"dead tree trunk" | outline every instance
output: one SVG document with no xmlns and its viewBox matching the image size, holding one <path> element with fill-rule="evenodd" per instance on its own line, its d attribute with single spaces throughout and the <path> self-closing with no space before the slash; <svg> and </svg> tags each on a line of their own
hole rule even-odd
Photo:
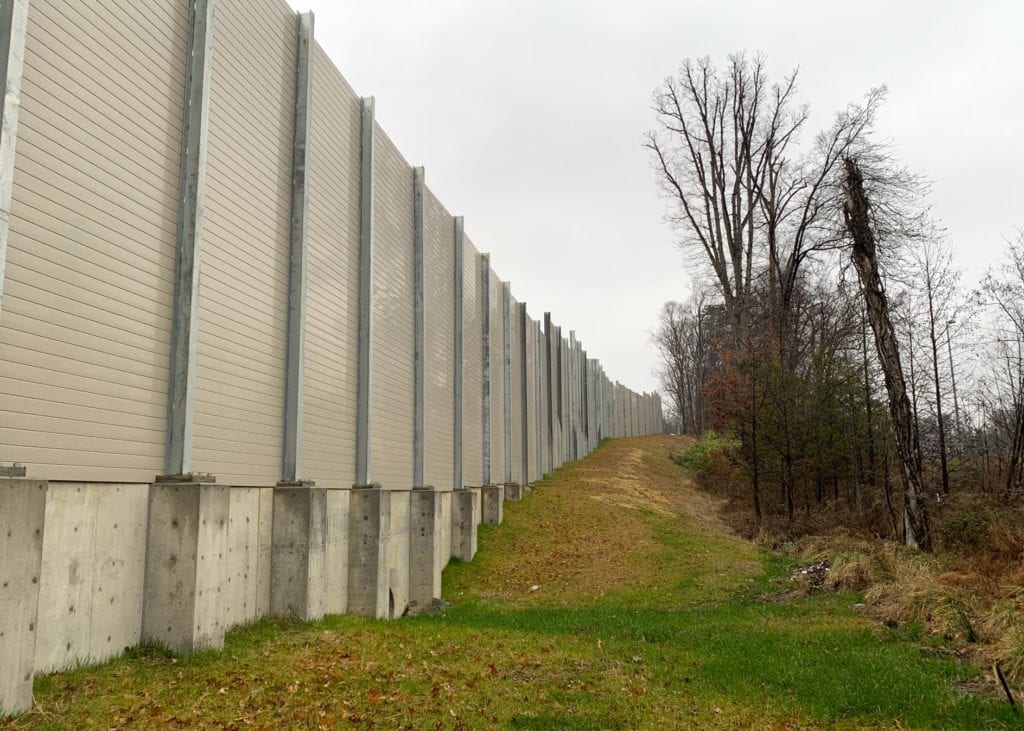
<svg viewBox="0 0 1024 731">
<path fill-rule="evenodd" d="M 876 244 L 870 216 L 870 204 L 864 189 L 863 176 L 855 160 L 847 158 L 845 162 L 845 187 L 846 199 L 844 208 L 846 227 L 853 241 L 851 259 L 857 271 L 865 297 L 867 313 L 874 335 L 877 353 L 884 375 L 905 485 L 904 517 L 907 528 L 906 544 L 926 550 L 931 550 L 931 540 L 926 507 L 923 501 L 923 486 L 918 434 L 907 392 L 900 359 L 897 340 L 888 311 L 888 303 L 878 266 Z"/>
</svg>

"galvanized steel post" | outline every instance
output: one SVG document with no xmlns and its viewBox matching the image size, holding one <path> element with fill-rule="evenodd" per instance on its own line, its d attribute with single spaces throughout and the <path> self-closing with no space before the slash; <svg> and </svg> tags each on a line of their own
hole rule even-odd
<svg viewBox="0 0 1024 731">
<path fill-rule="evenodd" d="M 464 218 L 458 215 L 454 220 L 454 370 L 453 378 L 454 404 L 453 465 L 453 487 L 458 488 L 464 487 L 463 467 L 464 459 L 463 433 L 464 395 L 464 235 Z"/>
<path fill-rule="evenodd" d="M 425 237 L 424 204 L 425 171 L 422 166 L 413 169 L 413 254 L 414 276 L 414 391 L 413 440 L 413 487 L 424 487 L 425 449 L 425 305 L 425 260 L 424 253 Z"/>
<path fill-rule="evenodd" d="M 534 477 L 539 480 L 543 478 L 543 456 L 544 450 L 542 428 L 542 398 L 543 394 L 542 371 L 541 332 L 539 323 L 533 323 L 534 351 L 535 355 L 534 362 L 534 376 L 535 386 L 534 411 L 535 417 L 534 422 L 536 451 Z"/>
<path fill-rule="evenodd" d="M 292 160 L 292 183 L 289 228 L 289 276 L 286 363 L 286 375 L 282 477 L 285 482 L 301 480 L 304 359 L 306 296 L 306 250 L 309 188 L 308 183 L 309 147 L 313 74 L 311 60 L 314 31 L 314 15 L 310 12 L 297 14 L 295 105 Z"/>
<path fill-rule="evenodd" d="M 503 428 L 504 477 L 503 482 L 508 483 L 512 482 L 512 446 L 511 441 L 512 433 L 511 394 L 511 297 L 509 282 L 502 282 L 503 350 Z"/>
<path fill-rule="evenodd" d="M 527 318 L 526 303 L 519 303 L 520 373 L 521 403 L 521 426 L 522 476 L 523 484 L 529 484 L 530 480 L 529 463 L 529 413 L 528 382 L 528 363 Z"/>
<path fill-rule="evenodd" d="M 590 375 L 589 362 L 587 358 L 587 354 L 584 349 L 581 353 L 581 383 L 582 405 L 582 420 L 585 442 L 585 453 L 591 452 L 590 402 Z"/>
<path fill-rule="evenodd" d="M 193 0 L 190 7 L 189 31 L 185 83 L 184 126 L 176 232 L 175 282 L 171 329 L 167 430 L 165 456 L 165 473 L 169 475 L 186 475 L 192 471 L 192 439 L 195 391 L 195 369 L 198 340 L 198 302 L 204 203 L 207 171 L 206 166 L 209 118 L 212 35 L 212 22 L 215 0 Z"/>
<path fill-rule="evenodd" d="M 490 330 L 490 299 L 489 254 L 479 254 L 479 270 L 481 281 L 481 301 L 482 311 L 481 315 L 482 331 L 482 474 L 484 485 L 491 485 L 491 373 Z"/>
<path fill-rule="evenodd" d="M 545 347 L 545 378 L 546 384 L 547 430 L 547 441 L 549 468 L 554 464 L 554 440 L 553 375 L 553 356 L 552 339 L 554 335 L 550 312 L 544 312 Z"/>
<path fill-rule="evenodd" d="M 357 417 L 356 424 L 355 485 L 367 485 L 368 473 L 370 458 L 370 395 L 372 371 L 371 333 L 373 316 L 372 305 L 373 294 L 374 186 L 375 104 L 373 97 L 362 98 L 360 152 L 359 270 L 358 315 Z"/>
<path fill-rule="evenodd" d="M 13 193 L 13 183 L 21 89 L 29 0 L 1 0 L 0 5 L 0 79 L 4 84 L 3 106 L 0 110 L 0 318 L 2 318 L 3 292 L 5 277 L 6 252 L 8 243 L 10 210 Z"/>
<path fill-rule="evenodd" d="M 564 346 L 561 327 L 556 327 L 556 357 L 557 377 L 556 388 L 557 404 L 556 441 L 558 452 L 558 462 L 559 466 L 565 463 L 565 447 L 567 439 L 567 412 L 565 406 L 565 385 L 564 381 L 566 368 Z"/>
</svg>

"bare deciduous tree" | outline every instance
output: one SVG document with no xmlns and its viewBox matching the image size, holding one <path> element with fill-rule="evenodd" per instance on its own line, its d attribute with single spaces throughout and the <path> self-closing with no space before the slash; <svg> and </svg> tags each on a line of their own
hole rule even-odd
<svg viewBox="0 0 1024 731">
<path fill-rule="evenodd" d="M 728 335 L 722 326 L 721 305 L 713 301 L 708 289 L 700 289 L 684 303 L 668 302 L 663 307 L 657 327 L 652 335 L 652 340 L 661 355 L 661 366 L 657 375 L 670 399 L 671 409 L 679 419 L 679 428 L 686 433 L 699 434 L 706 428 L 707 410 L 704 398 L 704 388 L 715 365 L 713 342 Z"/>
<path fill-rule="evenodd" d="M 918 433 L 907 393 L 896 334 L 889 313 L 889 305 L 879 267 L 879 255 L 870 200 L 865 189 L 864 178 L 858 163 L 853 158 L 845 158 L 845 179 L 846 201 L 843 209 L 847 229 L 852 240 L 851 257 L 862 285 L 868 318 L 873 330 L 877 354 L 884 374 L 890 409 L 905 486 L 904 514 L 905 541 L 910 545 L 930 551 L 931 539 L 927 509 L 923 499 L 924 492 Z"/>
</svg>

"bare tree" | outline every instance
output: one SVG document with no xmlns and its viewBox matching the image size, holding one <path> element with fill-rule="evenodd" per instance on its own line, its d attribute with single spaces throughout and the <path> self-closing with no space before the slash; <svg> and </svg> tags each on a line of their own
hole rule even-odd
<svg viewBox="0 0 1024 731">
<path fill-rule="evenodd" d="M 670 202 L 669 220 L 679 234 L 683 249 L 702 252 L 697 259 L 710 268 L 738 343 L 743 341 L 754 275 L 756 215 L 759 209 L 754 181 L 764 177 L 766 140 L 765 116 L 774 116 L 766 98 L 767 82 L 764 59 L 759 56 L 752 62 L 743 55 L 732 55 L 724 71 L 719 71 L 708 58 L 684 62 L 678 76 L 669 78 L 655 91 L 653 100 L 660 131 L 647 133 L 645 146 L 652 152 L 662 192 Z"/>
<path fill-rule="evenodd" d="M 889 313 L 889 305 L 879 267 L 879 254 L 875 229 L 875 221 L 860 167 L 853 158 L 845 158 L 845 179 L 846 201 L 843 209 L 846 226 L 852 241 L 851 256 L 862 286 L 868 317 L 872 327 L 878 359 L 884 374 L 890 409 L 905 486 L 904 515 L 906 544 L 928 550 L 932 547 L 927 510 L 923 498 L 922 470 L 918 434 L 906 388 L 896 335 Z"/>
<path fill-rule="evenodd" d="M 926 326 L 933 391 L 942 487 L 944 493 L 949 493 L 948 424 L 943 402 L 943 384 L 945 379 L 940 369 L 941 338 L 945 335 L 948 339 L 948 325 L 956 313 L 961 274 L 953 265 L 953 252 L 948 240 L 928 238 L 907 249 L 907 287 L 922 303 L 922 309 Z"/>
<path fill-rule="evenodd" d="M 685 303 L 669 302 L 663 306 L 657 327 L 652 335 L 652 340 L 661 355 L 661 363 L 657 375 L 669 397 L 671 408 L 680 421 L 680 428 L 683 432 L 698 434 L 704 431 L 707 421 L 707 410 L 704 398 L 704 388 L 716 362 L 713 345 L 715 340 L 728 335 L 722 326 L 721 305 L 713 302 L 709 290 L 700 287 Z"/>
<path fill-rule="evenodd" d="M 995 388 L 991 418 L 1008 437 L 1009 462 L 1006 471 L 1003 496 L 1008 502 L 1017 492 L 1024 477 L 1024 230 L 1018 232 L 1015 239 L 1008 241 L 1006 256 L 1001 264 L 989 270 L 981 286 L 986 296 L 995 306 L 998 319 L 993 329 L 995 350 L 993 362 L 992 382 Z"/>
</svg>

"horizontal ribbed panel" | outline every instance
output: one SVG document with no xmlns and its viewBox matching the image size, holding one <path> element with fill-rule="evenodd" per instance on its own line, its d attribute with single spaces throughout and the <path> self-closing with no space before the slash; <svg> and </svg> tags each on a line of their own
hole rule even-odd
<svg viewBox="0 0 1024 731">
<path fill-rule="evenodd" d="M 374 170 L 374 197 L 373 304 L 371 340 L 372 373 L 370 399 L 370 454 L 369 479 L 390 488 L 409 488 L 413 486 L 413 410 L 414 402 L 413 365 L 414 325 L 413 300 L 413 203 L 412 169 L 378 126 L 375 135 Z"/>
<path fill-rule="evenodd" d="M 432 192 L 425 190 L 425 418 L 425 480 L 427 484 L 446 489 L 453 488 L 454 371 L 454 220 Z"/>
<path fill-rule="evenodd" d="M 463 326 L 464 348 L 463 415 L 463 477 L 465 485 L 478 486 L 483 482 L 483 471 L 482 453 L 483 449 L 482 414 L 482 347 L 481 298 L 479 252 L 466 236 L 464 244 L 463 263 L 464 275 Z"/>
<path fill-rule="evenodd" d="M 239 485 L 272 485 L 280 478 L 283 420 L 291 164 L 293 137 L 296 21 L 294 13 L 279 0 L 218 0 L 214 21 L 215 48 L 212 63 L 207 189 L 202 250 L 193 460 L 194 470 L 216 474 L 221 482 Z"/>
<path fill-rule="evenodd" d="M 491 481 L 497 485 L 505 480 L 504 442 L 504 348 L 503 342 L 504 334 L 502 284 L 492 269 L 488 271 L 489 281 L 490 337 L 490 388 L 491 462 Z"/>
<path fill-rule="evenodd" d="M 538 395 L 536 374 L 537 358 L 536 340 L 537 330 L 537 323 L 528 317 L 526 321 L 526 345 L 527 389 L 525 403 L 525 412 L 527 439 L 527 454 L 528 472 L 527 481 L 532 482 L 536 479 L 538 462 L 537 399 Z"/>
<path fill-rule="evenodd" d="M 309 164 L 309 201 L 307 239 L 307 284 L 302 456 L 302 476 L 324 487 L 346 487 L 354 482 L 358 347 L 359 226 L 361 102 L 318 44 L 312 53 L 313 77 Z"/>
<path fill-rule="evenodd" d="M 170 329 L 186 39 L 187 7 L 169 0 L 118 6 L 116 23 L 109 23 L 109 4 L 36 0 L 32 3 L 26 49 L 0 341 L 0 456 L 26 463 L 30 473 L 57 480 L 148 481 L 163 469 Z"/>
<path fill-rule="evenodd" d="M 510 400 L 511 412 L 510 428 L 511 432 L 511 480 L 520 484 L 527 482 L 522 470 L 522 452 L 523 448 L 522 433 L 522 420 L 523 398 L 521 379 L 522 369 L 521 362 L 520 323 L 518 303 L 513 296 L 510 303 L 510 382 L 511 396 Z"/>
</svg>

